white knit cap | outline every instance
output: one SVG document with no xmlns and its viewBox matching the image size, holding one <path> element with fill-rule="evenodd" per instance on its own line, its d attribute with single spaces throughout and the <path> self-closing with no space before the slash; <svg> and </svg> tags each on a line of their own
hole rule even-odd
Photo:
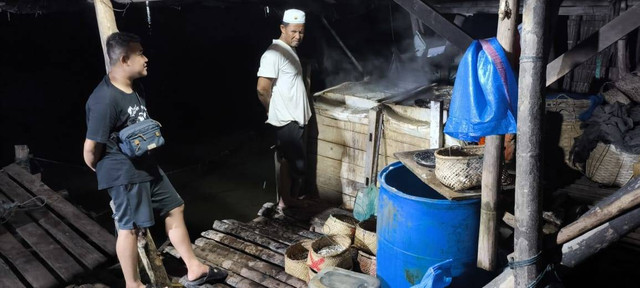
<svg viewBox="0 0 640 288">
<path fill-rule="evenodd" d="M 289 9 L 284 12 L 283 20 L 282 21 L 286 23 L 295 24 L 304 24 L 305 22 L 305 14 L 303 11 L 296 9 Z"/>
</svg>

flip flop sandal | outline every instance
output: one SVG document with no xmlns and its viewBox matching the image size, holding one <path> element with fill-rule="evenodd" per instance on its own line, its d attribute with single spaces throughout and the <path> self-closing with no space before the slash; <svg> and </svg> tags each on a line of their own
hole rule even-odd
<svg viewBox="0 0 640 288">
<path fill-rule="evenodd" d="M 179 282 L 186 288 L 196 288 L 208 283 L 212 284 L 213 283 L 219 283 L 223 281 L 227 276 L 227 272 L 221 269 L 210 266 L 208 272 L 200 277 L 192 281 L 189 281 L 186 275 L 181 278 Z"/>
</svg>

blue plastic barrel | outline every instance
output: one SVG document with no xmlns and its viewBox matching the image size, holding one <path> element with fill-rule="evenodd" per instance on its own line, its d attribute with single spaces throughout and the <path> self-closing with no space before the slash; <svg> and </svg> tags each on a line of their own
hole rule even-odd
<svg viewBox="0 0 640 288">
<path fill-rule="evenodd" d="M 453 258 L 452 273 L 455 283 L 455 277 L 476 266 L 478 232 L 479 226 L 480 200 L 475 199 L 456 201 L 448 200 L 424 183 L 400 162 L 396 162 L 384 168 L 377 177 L 380 185 L 377 222 L 378 247 L 377 254 L 377 276 L 381 281 L 382 287 L 409 287 L 418 283 L 431 265 Z"/>
</svg>

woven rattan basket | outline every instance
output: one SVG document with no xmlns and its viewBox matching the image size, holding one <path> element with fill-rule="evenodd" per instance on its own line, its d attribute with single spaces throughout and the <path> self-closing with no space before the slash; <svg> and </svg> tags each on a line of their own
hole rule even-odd
<svg viewBox="0 0 640 288">
<path fill-rule="evenodd" d="M 434 154 L 436 159 L 435 175 L 437 179 L 446 186 L 456 191 L 468 189 L 480 185 L 482 177 L 482 169 L 484 146 L 465 146 L 463 147 L 456 146 L 438 149 Z"/>
<path fill-rule="evenodd" d="M 640 80 L 639 71 L 635 71 L 625 75 L 615 82 L 615 86 L 630 99 L 636 103 L 640 103 Z"/>
<path fill-rule="evenodd" d="M 351 269 L 353 264 L 351 254 L 349 251 L 349 247 L 351 244 L 351 239 L 343 235 L 334 235 L 330 236 L 324 236 L 314 240 L 311 244 L 311 248 L 309 252 L 306 264 L 315 272 L 319 272 L 326 267 L 337 267 L 347 269 Z"/>
<path fill-rule="evenodd" d="M 302 240 L 304 241 L 297 242 L 293 244 L 286 249 L 285 254 L 284 268 L 286 273 L 307 282 L 309 281 L 308 267 L 306 263 L 307 260 L 311 242 L 311 240 Z"/>
<path fill-rule="evenodd" d="M 376 217 L 372 217 L 359 223 L 356 227 L 355 235 L 354 240 L 354 246 L 359 249 L 369 254 L 376 255 L 377 251 Z"/>
<path fill-rule="evenodd" d="M 328 218 L 323 227 L 323 233 L 327 235 L 346 235 L 349 239 L 353 239 L 354 234 L 356 229 L 356 225 L 358 222 L 358 220 L 354 218 L 347 215 L 337 214 L 331 214 Z"/>
<path fill-rule="evenodd" d="M 358 262 L 358 266 L 361 272 L 375 277 L 376 275 L 376 271 L 377 265 L 376 256 L 372 255 L 369 254 L 362 251 L 358 251 L 358 255 L 357 258 Z"/>
<path fill-rule="evenodd" d="M 610 104 L 614 104 L 615 102 L 619 102 L 623 104 L 627 104 L 631 103 L 631 100 L 620 90 L 611 82 L 607 82 L 602 85 L 600 89 L 600 93 L 604 98 L 606 102 Z"/>
<path fill-rule="evenodd" d="M 608 185 L 623 186 L 630 180 L 633 174 L 633 165 L 640 159 L 640 155 L 628 153 L 620 150 L 615 145 L 605 144 L 600 142 L 591 153 L 586 163 L 585 173 L 588 178 L 595 182 Z"/>
</svg>

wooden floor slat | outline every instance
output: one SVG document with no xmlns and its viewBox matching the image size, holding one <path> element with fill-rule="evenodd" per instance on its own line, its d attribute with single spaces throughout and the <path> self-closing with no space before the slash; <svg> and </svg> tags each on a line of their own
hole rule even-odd
<svg viewBox="0 0 640 288">
<path fill-rule="evenodd" d="M 284 244 L 262 236 L 252 231 L 247 230 L 234 225 L 217 220 L 214 221 L 213 229 L 227 234 L 234 235 L 240 238 L 260 245 L 268 248 L 273 251 L 283 254 L 288 246 Z"/>
<path fill-rule="evenodd" d="M 14 287 L 18 288 L 25 287 L 19 279 L 13 273 L 9 267 L 5 262 L 0 259 L 0 287 Z"/>
<path fill-rule="evenodd" d="M 64 281 L 69 282 L 84 272 L 83 268 L 57 243 L 40 227 L 35 223 L 22 211 L 18 211 L 9 218 L 8 222 L 16 231 L 37 253 Z M 0 192 L 0 200 L 4 201 L 8 201 L 5 195 Z M 43 207 L 37 209 L 47 209 Z"/>
<path fill-rule="evenodd" d="M 256 233 L 282 243 L 288 246 L 305 239 L 304 237 L 294 234 L 283 231 L 279 231 L 258 226 L 246 223 L 239 222 L 238 220 L 227 219 L 222 222 L 225 222 L 231 224 Z"/>
<path fill-rule="evenodd" d="M 59 283 L 37 259 L 29 252 L 12 236 L 10 232 L 0 225 L 0 253 L 8 259 L 11 264 L 15 267 L 28 282 L 31 286 L 40 288 L 53 287 L 58 287 Z"/>
<path fill-rule="evenodd" d="M 29 211 L 33 218 L 51 234 L 87 267 L 92 269 L 107 261 L 107 258 L 101 254 L 59 219 L 47 210 L 43 208 Z M 4 172 L 0 172 L 0 190 L 3 190 L 6 195 L 17 202 L 24 202 L 32 198 L 32 196 L 10 179 Z"/>
<path fill-rule="evenodd" d="M 212 230 L 208 230 L 201 233 L 201 235 L 207 238 L 224 244 L 233 248 L 244 252 L 253 256 L 280 266 L 283 267 L 284 265 L 284 256 L 281 254 L 259 246 L 255 244 L 244 241 L 232 235 L 228 235 L 217 231 Z"/>
<path fill-rule="evenodd" d="M 115 237 L 86 215 L 80 211 L 70 203 L 64 199 L 60 198 L 58 194 L 45 185 L 41 183 L 39 179 L 30 174 L 19 166 L 15 164 L 12 164 L 3 168 L 9 175 L 17 180 L 34 194 L 52 199 L 57 198 L 59 200 L 50 202 L 49 206 L 53 208 L 56 212 L 66 218 L 71 223 L 89 239 L 95 243 L 111 256 L 115 256 Z"/>
</svg>

